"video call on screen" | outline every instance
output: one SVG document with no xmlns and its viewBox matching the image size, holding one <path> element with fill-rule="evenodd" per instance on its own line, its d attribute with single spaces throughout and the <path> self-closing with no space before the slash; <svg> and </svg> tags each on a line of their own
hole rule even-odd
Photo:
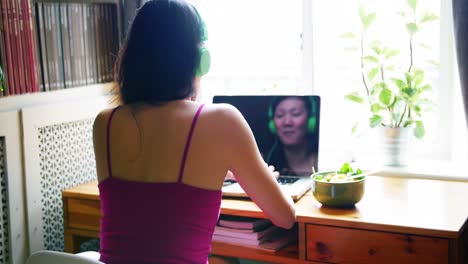
<svg viewBox="0 0 468 264">
<path fill-rule="evenodd" d="M 311 95 L 305 96 L 265 96 L 240 95 L 236 96 L 215 96 L 212 103 L 226 103 L 234 106 L 241 112 L 252 130 L 258 147 L 265 161 L 269 164 L 274 166 L 279 171 L 281 175 L 310 175 L 312 172 L 312 165 L 317 171 L 318 157 L 319 129 L 320 113 L 320 97 Z M 299 168 L 293 169 L 288 163 L 285 152 L 294 153 L 296 150 L 305 152 L 305 158 L 308 162 Z"/>
</svg>

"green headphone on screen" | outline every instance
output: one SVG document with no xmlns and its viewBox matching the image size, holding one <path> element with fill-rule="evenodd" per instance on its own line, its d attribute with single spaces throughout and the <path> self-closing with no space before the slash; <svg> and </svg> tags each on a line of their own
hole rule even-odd
<svg viewBox="0 0 468 264">
<path fill-rule="evenodd" d="M 307 100 L 309 101 L 311 108 L 309 114 L 310 115 L 307 122 L 307 127 L 308 133 L 312 133 L 315 131 L 316 127 L 316 119 L 317 107 L 313 100 L 309 97 Z M 274 112 L 273 105 L 277 98 L 274 98 L 270 104 L 268 111 L 268 118 L 269 116 L 268 126 L 271 133 L 276 135 L 277 133 L 276 127 L 274 121 Z M 280 99 L 284 101 L 285 98 Z"/>
<path fill-rule="evenodd" d="M 199 49 L 200 57 L 200 63 L 198 69 L 197 67 L 196 75 L 198 76 L 202 76 L 208 73 L 211 63 L 211 56 L 209 50 L 204 46 L 204 42 L 208 39 L 208 32 L 205 24 L 199 13 L 195 7 L 193 7 L 198 18 L 200 23 L 201 29 L 200 27 L 202 45 Z"/>
</svg>

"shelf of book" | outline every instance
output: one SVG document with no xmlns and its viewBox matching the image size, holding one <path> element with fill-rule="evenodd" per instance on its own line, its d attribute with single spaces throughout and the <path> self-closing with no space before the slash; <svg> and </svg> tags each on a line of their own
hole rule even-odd
<svg viewBox="0 0 468 264">
<path fill-rule="evenodd" d="M 122 28 L 123 24 L 121 0 L 29 0 L 5 1 L 1 0 L 0 5 L 0 65 L 5 75 L 4 89 L 0 93 L 0 97 L 65 89 L 108 82 L 112 80 L 113 66 L 123 35 Z"/>
</svg>

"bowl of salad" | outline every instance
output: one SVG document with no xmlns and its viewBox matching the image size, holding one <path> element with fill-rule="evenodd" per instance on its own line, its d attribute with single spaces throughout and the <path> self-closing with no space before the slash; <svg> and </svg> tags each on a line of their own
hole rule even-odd
<svg viewBox="0 0 468 264">
<path fill-rule="evenodd" d="M 352 207 L 361 200 L 364 194 L 365 180 L 366 177 L 364 172 L 360 169 L 353 170 L 353 169 L 349 163 L 344 163 L 340 170 L 334 171 L 328 171 L 318 172 L 311 175 L 313 181 L 311 189 L 316 200 L 325 206 L 332 207 Z"/>
</svg>

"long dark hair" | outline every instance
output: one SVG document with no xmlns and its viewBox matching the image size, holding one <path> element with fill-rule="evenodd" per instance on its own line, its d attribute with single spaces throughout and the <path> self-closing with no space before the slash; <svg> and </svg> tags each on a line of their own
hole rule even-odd
<svg viewBox="0 0 468 264">
<path fill-rule="evenodd" d="M 168 101 L 186 98 L 194 94 L 193 81 L 200 61 L 199 46 L 201 42 L 201 23 L 193 6 L 183 0 L 150 0 L 139 9 L 131 26 L 126 39 L 120 51 L 116 63 L 115 71 L 118 99 L 122 104 L 129 104 L 140 102 L 151 104 L 156 104 Z"/>
</svg>

